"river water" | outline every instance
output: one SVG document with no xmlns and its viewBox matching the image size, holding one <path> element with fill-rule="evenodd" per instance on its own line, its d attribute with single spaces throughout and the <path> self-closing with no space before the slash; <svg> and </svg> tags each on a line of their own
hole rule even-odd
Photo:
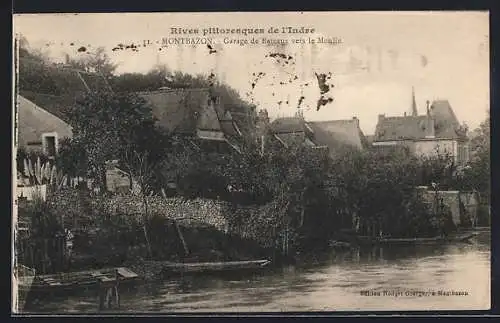
<svg viewBox="0 0 500 323">
<path fill-rule="evenodd" d="M 195 277 L 164 281 L 121 292 L 121 309 L 113 310 L 124 314 L 143 313 L 251 312 L 316 311 L 399 310 L 484 310 L 490 308 L 490 233 L 483 233 L 469 243 L 460 243 L 441 246 L 396 247 L 374 248 L 344 252 L 333 252 L 305 266 L 290 266 L 254 275 L 235 277 Z M 59 299 L 44 300 L 30 306 L 29 312 L 70 314 L 97 313 L 97 302 L 95 292 L 82 292 L 81 294 Z"/>
</svg>

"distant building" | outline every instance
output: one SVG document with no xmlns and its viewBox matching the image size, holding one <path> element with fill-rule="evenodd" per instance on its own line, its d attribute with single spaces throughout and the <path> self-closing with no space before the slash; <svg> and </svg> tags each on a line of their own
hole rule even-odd
<svg viewBox="0 0 500 323">
<path fill-rule="evenodd" d="M 153 114 L 159 121 L 159 125 L 169 132 L 182 136 L 190 141 L 192 145 L 202 149 L 212 149 L 220 152 L 232 149 L 239 151 L 239 140 L 242 134 L 237 124 L 234 120 L 229 109 L 225 109 L 224 105 L 220 101 L 219 97 L 213 96 L 208 89 L 201 88 L 199 89 L 163 89 L 154 91 L 142 92 L 136 93 L 141 97 L 145 99 L 152 109 Z"/>
<path fill-rule="evenodd" d="M 348 149 L 352 149 L 361 150 L 367 148 L 367 142 L 359 126 L 359 120 L 355 117 L 349 120 L 307 121 L 300 115 L 278 118 L 269 123 L 269 118 L 266 110 L 261 110 L 257 124 L 258 131 L 271 137 L 270 140 L 276 142 L 287 148 L 294 145 L 303 145 L 310 148 L 328 151 L 329 155 L 333 156 L 343 150 Z M 266 123 L 268 124 L 266 129 Z"/>
<path fill-rule="evenodd" d="M 314 141 L 318 144 L 328 147 L 330 155 L 332 156 L 348 149 L 360 151 L 368 148 L 368 142 L 360 127 L 358 117 L 354 117 L 351 119 L 308 122 L 309 127 L 313 130 Z"/>
<path fill-rule="evenodd" d="M 314 148 L 323 148 L 322 146 L 314 141 L 314 133 L 306 121 L 302 117 L 297 116 L 293 117 L 286 117 L 275 119 L 270 125 L 270 129 L 274 139 L 281 143 L 285 147 L 289 147 L 295 145 L 303 145 Z"/>
<path fill-rule="evenodd" d="M 409 115 L 394 117 L 387 117 L 383 114 L 379 115 L 375 133 L 372 144 L 375 148 L 407 147 L 411 153 L 421 156 L 431 156 L 439 154 L 449 154 L 458 165 L 464 165 L 469 159 L 469 149 L 467 135 L 467 129 L 461 126 L 451 106 L 447 100 L 437 100 L 432 102 L 432 104 L 427 103 L 426 115 L 418 115 L 413 93 L 412 113 Z"/>
<path fill-rule="evenodd" d="M 18 147 L 30 151 L 35 151 L 42 152 L 49 156 L 54 156 L 57 154 L 60 140 L 65 137 L 69 138 L 72 137 L 72 131 L 70 125 L 54 115 L 22 96 L 18 96 Z"/>
</svg>

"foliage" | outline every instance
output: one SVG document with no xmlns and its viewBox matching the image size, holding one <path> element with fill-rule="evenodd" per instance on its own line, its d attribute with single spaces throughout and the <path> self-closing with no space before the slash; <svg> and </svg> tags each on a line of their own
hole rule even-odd
<svg viewBox="0 0 500 323">
<path fill-rule="evenodd" d="M 98 73 L 109 79 L 112 77 L 118 65 L 113 63 L 110 58 L 107 54 L 104 47 L 97 47 L 94 51 L 88 48 L 82 53 L 76 57 L 72 58 L 68 55 L 66 55 L 66 64 L 80 70 L 92 73 Z"/>
<path fill-rule="evenodd" d="M 31 186 L 46 185 L 54 191 L 61 189 L 61 187 L 67 183 L 68 176 L 63 171 L 59 170 L 53 161 L 43 154 L 33 151 L 29 153 L 22 149 L 17 151 L 18 175 L 18 179 L 23 183 Z"/>
<path fill-rule="evenodd" d="M 152 158 L 158 158 L 162 155 L 163 143 L 164 143 L 162 133 L 155 127 L 155 121 L 150 109 L 146 106 L 144 101 L 135 96 L 123 94 L 117 94 L 102 91 L 89 93 L 82 97 L 70 111 L 69 117 L 73 132 L 73 137 L 66 152 L 72 152 L 78 165 L 87 165 L 87 175 L 96 179 L 103 192 L 106 190 L 105 161 L 116 159 L 121 160 L 129 151 L 153 151 L 148 155 Z M 77 165 L 73 164 L 69 169 L 76 171 Z"/>
<path fill-rule="evenodd" d="M 470 188 L 478 191 L 483 194 L 489 202 L 491 191 L 490 184 L 491 174 L 490 153 L 491 155 L 490 144 L 490 121 L 489 117 L 484 121 L 482 122 L 478 128 L 474 130 L 471 140 L 471 161 L 464 171 L 462 177 L 462 182 L 464 186 L 466 185 Z"/>
<path fill-rule="evenodd" d="M 59 216 L 52 210 L 49 203 L 43 200 L 41 196 L 35 195 L 33 201 L 28 202 L 19 208 L 19 217 L 28 221 L 29 225 L 29 234 L 28 238 L 21 238 L 16 242 L 25 244 L 24 251 L 26 253 L 21 255 L 23 262 L 27 265 L 34 268 L 40 273 L 54 272 L 62 269 L 61 257 L 61 253 L 55 248 L 55 244 L 59 241 L 57 238 L 63 234 L 63 226 Z M 26 245 L 31 245 L 32 250 L 31 257 L 27 252 L 28 249 Z"/>
</svg>

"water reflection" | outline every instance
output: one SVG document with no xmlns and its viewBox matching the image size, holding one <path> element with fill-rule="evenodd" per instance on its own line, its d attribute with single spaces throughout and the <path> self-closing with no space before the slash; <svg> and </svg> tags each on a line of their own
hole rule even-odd
<svg viewBox="0 0 500 323">
<path fill-rule="evenodd" d="M 417 310 L 488 309 L 490 302 L 490 254 L 488 237 L 481 237 L 471 243 L 437 246 L 414 246 L 361 248 L 344 252 L 334 252 L 319 256 L 314 264 L 300 264 L 249 276 L 237 275 L 221 277 L 185 277 L 181 279 L 164 281 L 140 287 L 134 292 L 122 293 L 121 312 L 200 312 L 271 311 L 371 310 Z M 32 309 L 38 312 L 96 312 L 95 298 L 91 293 L 62 300 L 44 302 Z M 423 291 L 467 291 L 467 296 L 414 296 L 404 294 L 414 290 Z M 383 296 L 363 296 L 362 291 Z M 394 296 L 399 291 L 403 296 Z"/>
</svg>

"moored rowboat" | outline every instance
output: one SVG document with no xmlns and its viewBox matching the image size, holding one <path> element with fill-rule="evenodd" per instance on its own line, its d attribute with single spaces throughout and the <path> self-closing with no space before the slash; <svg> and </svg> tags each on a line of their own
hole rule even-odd
<svg viewBox="0 0 500 323">
<path fill-rule="evenodd" d="M 451 235 L 449 236 L 443 236 L 424 238 L 381 238 L 361 237 L 357 237 L 358 242 L 361 244 L 374 244 L 378 245 L 382 244 L 386 245 L 407 244 L 432 244 L 439 243 L 462 242 L 466 242 L 474 237 L 479 233 L 473 232 L 467 232 L 469 233 Z"/>
<path fill-rule="evenodd" d="M 219 262 L 201 262 L 185 263 L 163 262 L 156 262 L 161 268 L 163 272 L 174 273 L 196 273 L 219 272 L 235 271 L 254 270 L 262 269 L 263 268 L 270 264 L 270 260 L 265 259 L 261 260 L 241 261 Z"/>
<path fill-rule="evenodd" d="M 49 292 L 65 290 L 73 290 L 83 288 L 96 287 L 101 283 L 115 283 L 118 278 L 120 284 L 137 280 L 139 276 L 128 268 L 122 267 L 116 268 L 109 268 L 97 270 L 93 270 L 45 275 L 36 276 L 29 287 L 21 281 L 19 283 L 19 289 L 24 290 L 28 289 L 34 292 Z"/>
</svg>

